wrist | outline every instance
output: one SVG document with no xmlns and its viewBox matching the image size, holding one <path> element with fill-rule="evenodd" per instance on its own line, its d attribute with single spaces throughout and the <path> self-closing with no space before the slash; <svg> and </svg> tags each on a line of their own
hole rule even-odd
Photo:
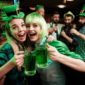
<svg viewBox="0 0 85 85">
<path fill-rule="evenodd" d="M 14 57 L 10 59 L 10 63 L 13 65 L 16 65 L 16 61 Z"/>
<path fill-rule="evenodd" d="M 59 61 L 61 61 L 63 59 L 64 55 L 62 54 L 60 54 L 58 55 L 56 60 Z"/>
</svg>

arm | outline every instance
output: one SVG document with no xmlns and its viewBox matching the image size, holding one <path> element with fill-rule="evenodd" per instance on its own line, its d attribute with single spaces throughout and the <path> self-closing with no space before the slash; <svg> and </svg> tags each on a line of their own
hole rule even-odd
<svg viewBox="0 0 85 85">
<path fill-rule="evenodd" d="M 14 68 L 16 66 L 21 67 L 23 64 L 24 60 L 23 56 L 24 58 L 24 52 L 22 51 L 20 51 L 16 53 L 13 58 L 12 58 L 6 63 L 0 67 L 0 78 L 1 78 Z"/>
<path fill-rule="evenodd" d="M 0 79 L 0 85 L 4 85 L 4 83 L 6 76 L 2 76 L 4 77 Z"/>
<path fill-rule="evenodd" d="M 47 48 L 51 59 L 58 62 L 68 66 L 76 70 L 80 71 L 85 72 L 85 62 L 79 59 L 72 58 L 66 55 L 64 55 L 57 51 L 55 47 L 48 45 L 47 44 Z"/>
<path fill-rule="evenodd" d="M 72 33 L 84 40 L 85 40 L 85 35 L 79 32 L 75 29 L 71 29 L 71 33 Z"/>
<path fill-rule="evenodd" d="M 61 35 L 70 43 L 72 43 L 73 39 L 71 38 L 67 35 L 66 34 L 63 30 L 61 33 Z"/>
<path fill-rule="evenodd" d="M 16 66 L 13 62 L 13 58 L 10 60 L 4 65 L 0 67 L 0 78 L 4 76 L 6 74 Z"/>
</svg>

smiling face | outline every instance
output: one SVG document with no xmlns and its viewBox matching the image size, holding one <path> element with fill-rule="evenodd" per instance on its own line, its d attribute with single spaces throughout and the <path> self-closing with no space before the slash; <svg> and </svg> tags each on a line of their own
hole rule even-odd
<svg viewBox="0 0 85 85">
<path fill-rule="evenodd" d="M 45 37 L 48 36 L 47 25 L 45 19 L 43 18 L 44 17 L 39 14 L 35 12 L 34 12 L 32 13 L 31 13 L 27 15 L 25 20 L 27 29 L 28 31 L 28 36 L 30 40 L 30 41 L 38 43 Z"/>
<path fill-rule="evenodd" d="M 10 27 L 10 32 L 12 36 L 20 42 L 24 42 L 26 39 L 26 27 L 24 22 L 23 19 L 14 19 L 9 23 Z"/>
<path fill-rule="evenodd" d="M 32 24 L 29 23 L 27 24 L 26 25 L 26 26 L 28 30 L 28 36 L 30 40 L 30 41 L 35 42 L 36 42 L 40 41 L 41 37 L 41 33 L 42 29 L 41 29 L 39 24 L 35 23 L 30 23 Z"/>
</svg>

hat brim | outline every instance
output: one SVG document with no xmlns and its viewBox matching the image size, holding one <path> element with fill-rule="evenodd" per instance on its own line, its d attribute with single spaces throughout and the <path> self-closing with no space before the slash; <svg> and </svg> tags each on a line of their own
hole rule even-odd
<svg viewBox="0 0 85 85">
<path fill-rule="evenodd" d="M 9 16 L 4 16 L 2 17 L 2 21 L 8 22 L 12 20 L 13 19 L 20 19 L 24 18 L 25 14 L 22 12 L 21 12 L 16 15 L 12 15 L 8 17 Z"/>
<path fill-rule="evenodd" d="M 64 18 L 65 17 L 68 15 L 72 16 L 74 20 L 75 18 L 76 17 L 72 14 L 64 14 Z"/>
<path fill-rule="evenodd" d="M 79 16 L 81 17 L 85 17 L 85 13 L 80 13 Z"/>
</svg>

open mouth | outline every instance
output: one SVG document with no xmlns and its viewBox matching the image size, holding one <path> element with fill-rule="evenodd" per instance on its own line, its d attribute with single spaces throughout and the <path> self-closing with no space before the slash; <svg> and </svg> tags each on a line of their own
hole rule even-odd
<svg viewBox="0 0 85 85">
<path fill-rule="evenodd" d="M 25 35 L 25 33 L 22 33 L 17 35 L 20 37 L 24 37 Z"/>
<path fill-rule="evenodd" d="M 35 36 L 37 33 L 34 31 L 33 31 L 29 33 L 29 36 Z"/>
</svg>

